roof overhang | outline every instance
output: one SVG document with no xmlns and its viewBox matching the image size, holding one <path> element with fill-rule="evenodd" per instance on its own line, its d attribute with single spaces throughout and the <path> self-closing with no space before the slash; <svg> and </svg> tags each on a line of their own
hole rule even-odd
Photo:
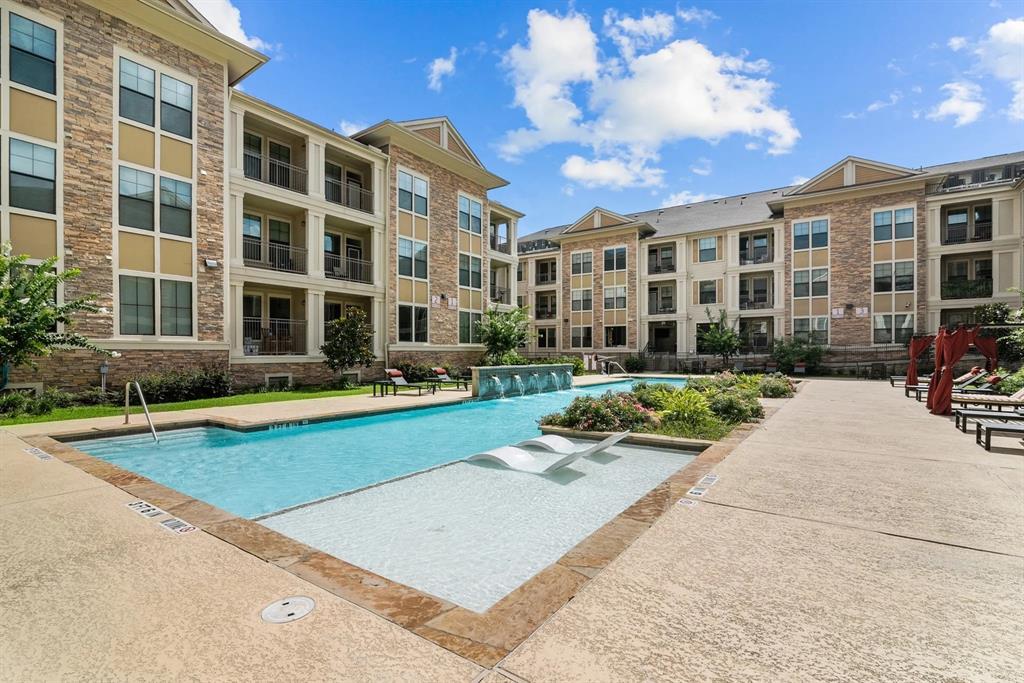
<svg viewBox="0 0 1024 683">
<path fill-rule="evenodd" d="M 378 147 L 393 144 L 441 166 L 490 190 L 509 185 L 508 181 L 437 145 L 418 134 L 391 120 L 385 120 L 351 136 L 354 140 Z"/>
<path fill-rule="evenodd" d="M 496 212 L 502 215 L 508 216 L 517 219 L 517 220 L 525 216 L 525 214 L 515 210 L 499 202 L 490 199 L 489 203 L 492 212 Z"/>
<path fill-rule="evenodd" d="M 577 232 L 565 232 L 545 239 L 558 243 L 589 239 L 596 236 L 603 236 L 620 232 L 637 232 L 641 238 L 655 233 L 656 231 L 649 223 L 642 221 L 632 221 L 627 223 L 623 223 L 602 227 L 590 228 Z"/>
<path fill-rule="evenodd" d="M 228 85 L 234 85 L 269 60 L 267 56 L 222 34 L 211 27 L 176 10 L 166 3 L 155 0 L 84 0 L 100 10 L 129 22 L 145 30 L 219 63 L 227 64 Z"/>
</svg>

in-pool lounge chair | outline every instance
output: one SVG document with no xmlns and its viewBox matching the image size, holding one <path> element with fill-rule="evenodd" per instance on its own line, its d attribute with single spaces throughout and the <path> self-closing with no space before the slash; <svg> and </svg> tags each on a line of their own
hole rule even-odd
<svg viewBox="0 0 1024 683">
<path fill-rule="evenodd" d="M 514 445 L 520 448 L 537 448 L 562 455 L 581 454 L 585 456 L 600 452 L 617 443 L 631 432 L 627 430 L 610 436 L 594 445 L 581 447 L 570 440 L 561 436 L 552 434 L 544 435 L 520 442 Z"/>
<path fill-rule="evenodd" d="M 383 382 L 385 396 L 387 393 L 387 389 L 391 388 L 396 396 L 400 389 L 415 389 L 420 396 L 425 390 L 434 393 L 436 389 L 436 385 L 429 383 L 412 383 L 408 382 L 401 371 L 396 369 L 385 369 L 386 374 L 386 378 Z"/>
<path fill-rule="evenodd" d="M 514 470 L 538 474 L 547 474 L 558 470 L 568 465 L 582 457 L 591 456 L 603 451 L 625 438 L 630 433 L 628 430 L 608 437 L 589 447 L 562 454 L 561 458 L 546 466 L 532 453 L 525 449 L 518 446 L 504 446 L 479 453 L 469 457 L 466 461 L 479 461 L 495 463 Z"/>
<path fill-rule="evenodd" d="M 446 370 L 442 367 L 431 368 L 435 374 L 433 381 L 436 382 L 439 387 L 442 385 L 454 385 L 455 390 L 468 390 L 469 388 L 467 380 L 460 378 L 451 378 Z"/>
</svg>

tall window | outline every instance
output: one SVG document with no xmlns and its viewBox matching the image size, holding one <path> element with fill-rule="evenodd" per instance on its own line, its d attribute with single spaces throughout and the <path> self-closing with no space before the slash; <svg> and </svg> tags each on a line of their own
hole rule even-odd
<svg viewBox="0 0 1024 683">
<path fill-rule="evenodd" d="M 478 289 L 482 288 L 481 263 L 481 259 L 477 257 L 464 254 L 459 254 L 459 282 L 460 286 Z"/>
<path fill-rule="evenodd" d="M 193 101 L 192 86 L 167 75 L 163 74 L 161 78 L 161 129 L 188 138 L 192 138 L 192 111 Z"/>
<path fill-rule="evenodd" d="M 482 208 L 480 203 L 466 197 L 460 195 L 459 200 L 459 228 L 477 234 L 481 234 L 482 230 Z"/>
<path fill-rule="evenodd" d="M 557 281 L 556 265 L 556 261 L 552 260 L 536 261 L 535 283 L 536 285 L 551 283 Z"/>
<path fill-rule="evenodd" d="M 428 216 L 428 182 L 423 179 L 402 171 L 398 171 L 398 189 L 399 208 L 424 216 Z"/>
<path fill-rule="evenodd" d="M 891 210 L 873 212 L 873 235 L 874 241 L 884 241 L 892 239 L 904 239 L 913 237 L 914 231 L 914 209 L 910 208 Z"/>
<path fill-rule="evenodd" d="M 185 237 L 191 237 L 192 197 L 192 187 L 189 183 L 167 178 L 160 178 L 160 232 Z"/>
<path fill-rule="evenodd" d="M 717 303 L 717 282 L 714 280 L 710 280 L 706 281 L 700 281 L 698 287 L 699 295 L 698 304 L 713 304 Z"/>
<path fill-rule="evenodd" d="M 626 270 L 626 247 L 615 247 L 604 250 L 604 272 L 615 271 L 621 271 Z"/>
<path fill-rule="evenodd" d="M 626 286 L 614 286 L 612 287 L 605 287 L 604 292 L 604 310 L 618 310 L 626 308 Z"/>
<path fill-rule="evenodd" d="M 118 219 L 119 225 L 133 227 L 146 230 L 154 230 L 154 176 L 149 173 L 125 167 L 119 167 L 119 190 Z"/>
<path fill-rule="evenodd" d="M 793 337 L 818 344 L 827 344 L 828 340 L 828 316 L 793 318 Z"/>
<path fill-rule="evenodd" d="M 421 279 L 427 279 L 427 243 L 401 238 L 398 243 L 398 269 L 399 275 Z"/>
<path fill-rule="evenodd" d="M 801 250 L 811 248 L 820 248 L 828 246 L 828 241 L 829 221 L 826 219 L 818 219 L 808 222 L 806 221 L 793 223 L 793 250 Z"/>
<path fill-rule="evenodd" d="M 626 326 L 607 326 L 604 328 L 605 334 L 605 347 L 622 347 L 626 346 Z"/>
<path fill-rule="evenodd" d="M 464 344 L 475 343 L 479 343 L 480 339 L 480 335 L 478 327 L 482 317 L 480 313 L 464 311 L 459 311 L 459 341 Z"/>
<path fill-rule="evenodd" d="M 155 71 L 123 57 L 119 61 L 119 113 L 121 117 L 139 122 L 150 126 L 154 125 Z"/>
<path fill-rule="evenodd" d="M 121 275 L 119 279 L 120 323 L 120 334 L 151 335 L 155 334 L 154 285 L 154 280 L 150 278 Z"/>
<path fill-rule="evenodd" d="M 892 291 L 892 263 L 879 263 L 874 265 L 873 291 L 876 293 L 884 293 Z"/>
<path fill-rule="evenodd" d="M 914 261 L 902 261 L 894 263 L 894 285 L 895 291 L 914 291 Z"/>
<path fill-rule="evenodd" d="M 262 239 L 262 220 L 261 216 L 252 214 L 243 214 L 243 237 L 258 240 Z"/>
<path fill-rule="evenodd" d="M 524 265 L 522 262 L 518 262 L 516 269 L 516 278 L 517 282 L 522 282 L 524 278 Z"/>
<path fill-rule="evenodd" d="M 793 295 L 796 299 L 810 296 L 810 270 L 800 270 L 793 273 Z"/>
<path fill-rule="evenodd" d="M 571 297 L 571 311 L 588 311 L 592 310 L 592 291 L 588 289 L 581 289 L 579 290 L 572 290 Z"/>
<path fill-rule="evenodd" d="M 827 268 L 811 269 L 811 296 L 827 296 L 829 284 L 829 271 Z"/>
<path fill-rule="evenodd" d="M 587 348 L 592 347 L 592 326 L 579 326 L 571 328 L 571 346 L 574 348 Z"/>
<path fill-rule="evenodd" d="M 828 296 L 828 288 L 829 272 L 828 268 L 817 268 L 815 269 L 794 271 L 793 276 L 793 296 L 796 298 L 811 296 Z"/>
<path fill-rule="evenodd" d="M 908 343 L 913 334 L 914 326 L 914 314 L 882 314 L 873 316 L 873 342 L 878 344 L 897 343 L 903 344 Z"/>
<path fill-rule="evenodd" d="M 571 254 L 571 273 L 574 275 L 587 274 L 592 273 L 592 262 L 593 256 L 592 252 L 580 252 Z"/>
<path fill-rule="evenodd" d="M 793 223 L 793 250 L 804 250 L 809 248 L 810 242 L 810 224 L 806 222 Z"/>
<path fill-rule="evenodd" d="M 10 194 L 9 199 L 11 206 L 53 214 L 56 210 L 56 186 L 55 181 L 56 159 L 56 151 L 52 148 L 10 138 Z"/>
<path fill-rule="evenodd" d="M 815 220 L 811 222 L 811 244 L 812 248 L 819 248 L 828 246 L 829 237 L 828 233 L 829 227 L 828 220 Z"/>
<path fill-rule="evenodd" d="M 701 238 L 698 242 L 698 258 L 699 262 L 711 262 L 717 260 L 717 238 L 713 237 L 709 237 L 707 238 Z"/>
<path fill-rule="evenodd" d="M 428 316 L 428 308 L 423 306 L 403 305 L 398 306 L 398 323 L 399 341 L 406 342 L 428 342 L 427 322 Z"/>
<path fill-rule="evenodd" d="M 538 348 L 557 348 L 556 328 L 549 327 L 547 328 L 539 328 L 537 331 L 537 342 Z"/>
<path fill-rule="evenodd" d="M 170 280 L 161 280 L 160 284 L 161 294 L 161 334 L 171 336 L 192 336 L 192 286 L 190 282 L 186 282 Z"/>
<path fill-rule="evenodd" d="M 10 16 L 10 76 L 13 81 L 50 94 L 56 94 L 56 31 L 12 12 Z"/>
</svg>

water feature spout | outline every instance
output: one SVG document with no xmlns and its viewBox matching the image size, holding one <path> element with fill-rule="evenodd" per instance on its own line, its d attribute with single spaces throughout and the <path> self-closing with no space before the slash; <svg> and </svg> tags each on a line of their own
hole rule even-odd
<svg viewBox="0 0 1024 683">
<path fill-rule="evenodd" d="M 531 372 L 527 381 L 527 392 L 531 391 L 531 386 L 533 392 L 539 392 L 539 376 L 537 372 Z"/>
<path fill-rule="evenodd" d="M 491 381 L 491 385 L 495 387 L 495 391 L 500 399 L 505 399 L 505 393 L 503 385 L 499 377 L 495 375 L 490 376 Z"/>
<path fill-rule="evenodd" d="M 567 370 L 562 374 L 565 379 L 565 389 L 573 389 L 573 376 L 571 371 Z"/>
<path fill-rule="evenodd" d="M 512 376 L 512 386 L 518 389 L 519 395 L 521 396 L 525 395 L 525 387 L 520 375 L 516 374 Z"/>
<path fill-rule="evenodd" d="M 559 389 L 560 385 L 558 378 L 555 372 L 551 370 L 548 374 L 550 381 L 551 390 L 555 390 Z"/>
</svg>

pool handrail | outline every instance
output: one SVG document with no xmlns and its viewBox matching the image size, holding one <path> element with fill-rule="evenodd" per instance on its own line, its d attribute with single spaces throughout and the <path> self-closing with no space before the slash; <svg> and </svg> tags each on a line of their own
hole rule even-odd
<svg viewBox="0 0 1024 683">
<path fill-rule="evenodd" d="M 124 424 L 129 424 L 130 420 L 130 391 L 133 384 L 135 387 L 153 438 L 155 442 L 160 443 L 144 396 L 138 381 L 128 381 L 125 385 L 125 419 Z"/>
</svg>

